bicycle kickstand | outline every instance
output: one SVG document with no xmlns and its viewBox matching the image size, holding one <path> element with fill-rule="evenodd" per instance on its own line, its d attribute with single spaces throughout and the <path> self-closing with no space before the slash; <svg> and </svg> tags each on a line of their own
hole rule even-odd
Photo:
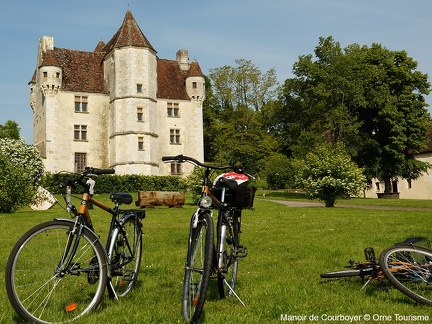
<svg viewBox="0 0 432 324">
<path fill-rule="evenodd" d="M 238 295 L 236 293 L 229 284 L 225 278 L 224 277 L 224 282 L 228 287 L 230 290 L 234 295 L 240 302 L 244 307 L 245 305 Z"/>
<path fill-rule="evenodd" d="M 372 279 L 372 275 L 366 282 L 366 284 L 365 282 L 361 289 L 362 290 L 370 283 L 373 278 Z"/>
</svg>

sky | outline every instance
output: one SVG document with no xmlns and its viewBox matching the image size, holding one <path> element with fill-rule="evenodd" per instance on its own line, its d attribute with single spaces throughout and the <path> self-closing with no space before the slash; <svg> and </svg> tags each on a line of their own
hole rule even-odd
<svg viewBox="0 0 432 324">
<path fill-rule="evenodd" d="M 54 36 L 54 46 L 74 50 L 93 51 L 100 40 L 108 42 L 122 24 L 125 14 L 129 8 L 144 34 L 157 52 L 158 58 L 175 60 L 178 49 L 188 49 L 190 60 L 197 59 L 204 74 L 208 74 L 210 69 L 227 65 L 236 66 L 235 59 L 249 60 L 264 73 L 274 67 L 280 83 L 292 76 L 292 67 L 301 55 L 313 54 L 320 37 L 331 36 L 344 47 L 355 43 L 369 46 L 376 42 L 393 51 L 405 50 L 418 64 L 418 70 L 432 77 L 432 1 L 428 0 L 223 0 L 216 1 L 190 0 L 162 0 L 154 1 L 132 0 L 45 0 L 41 1 L 16 0 L 2 2 L 0 16 L 0 125 L 11 119 L 18 124 L 27 143 L 33 144 L 33 114 L 29 104 L 29 82 L 36 68 L 38 41 L 42 36 Z M 432 106 L 432 94 L 426 100 Z"/>
</svg>

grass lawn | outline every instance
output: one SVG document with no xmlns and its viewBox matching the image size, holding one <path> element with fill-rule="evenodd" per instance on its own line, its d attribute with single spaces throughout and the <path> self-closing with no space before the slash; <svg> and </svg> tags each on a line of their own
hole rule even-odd
<svg viewBox="0 0 432 324">
<path fill-rule="evenodd" d="M 343 269 L 350 259 L 363 260 L 363 248 L 372 246 L 378 255 L 383 249 L 410 236 L 426 236 L 432 238 L 432 229 L 430 225 L 432 201 L 385 201 L 387 205 L 422 206 L 425 210 L 391 210 L 350 208 L 290 207 L 267 200 L 288 198 L 286 193 L 267 193 L 265 199 L 259 193 L 255 202 L 255 211 L 244 211 L 242 225 L 242 243 L 249 248 L 249 256 L 240 260 L 237 292 L 247 306 L 243 307 L 234 297 L 219 301 L 214 279 L 211 283 L 211 294 L 204 307 L 205 323 L 280 323 L 281 316 L 305 317 L 305 323 L 313 315 L 319 322 L 334 323 L 345 322 L 340 319 L 332 321 L 332 316 L 359 316 L 357 323 L 363 323 L 363 315 L 369 314 L 379 322 L 388 323 L 390 318 L 396 323 L 396 314 L 407 316 L 432 316 L 432 308 L 417 304 L 383 282 L 371 282 L 363 291 L 361 279 L 325 280 L 318 277 L 321 272 Z M 163 208 L 148 209 L 144 220 L 143 257 L 138 285 L 130 295 L 119 301 L 111 301 L 107 295 L 97 310 L 76 323 L 182 323 L 181 302 L 184 258 L 186 253 L 189 218 L 195 207 L 190 205 L 175 209 Z M 0 323 L 20 323 L 9 302 L 4 287 L 4 269 L 8 255 L 17 239 L 29 228 L 41 222 L 57 217 L 69 217 L 58 205 L 48 211 L 40 212 L 21 210 L 13 214 L 0 214 L 0 282 L 3 287 L 0 291 Z M 101 210 L 95 209 L 92 213 L 96 231 L 100 233 L 108 227 L 108 219 Z M 375 204 L 378 200 L 357 199 L 357 204 Z M 352 203 L 356 198 L 336 204 Z M 300 196 L 294 196 L 298 199 L 305 199 Z"/>
</svg>

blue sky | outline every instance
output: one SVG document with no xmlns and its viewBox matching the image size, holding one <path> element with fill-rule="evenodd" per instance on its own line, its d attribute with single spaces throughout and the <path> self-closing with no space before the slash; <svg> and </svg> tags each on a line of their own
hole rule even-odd
<svg viewBox="0 0 432 324">
<path fill-rule="evenodd" d="M 99 40 L 109 41 L 120 26 L 129 6 L 139 26 L 161 58 L 173 60 L 178 49 L 188 49 L 190 59 L 196 58 L 206 75 L 209 69 L 229 65 L 234 66 L 236 58 L 250 60 L 264 72 L 275 67 L 280 83 L 291 76 L 292 67 L 300 55 L 311 54 L 318 43 L 319 37 L 331 36 L 344 47 L 351 44 L 369 45 L 379 43 L 391 50 L 404 50 L 419 63 L 418 69 L 432 77 L 432 0 L 273 0 L 221 0 L 217 1 L 175 0 L 144 1 L 134 0 L 76 0 L 72 1 L 56 0 L 31 1 L 25 0 L 15 0 L 2 3 L 0 14 L 0 125 L 11 119 L 19 124 L 23 136 L 31 143 L 33 139 L 33 121 L 28 99 L 29 89 L 28 84 L 36 67 L 38 39 L 44 36 L 54 36 L 54 46 L 76 50 L 93 51 Z M 427 103 L 432 104 L 430 95 Z"/>
</svg>

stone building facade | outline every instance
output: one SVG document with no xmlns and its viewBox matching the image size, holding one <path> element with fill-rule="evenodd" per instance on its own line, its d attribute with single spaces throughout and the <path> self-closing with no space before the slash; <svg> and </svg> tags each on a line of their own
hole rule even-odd
<svg viewBox="0 0 432 324">
<path fill-rule="evenodd" d="M 117 174 L 176 175 L 187 175 L 192 169 L 191 165 L 163 164 L 161 156 L 183 154 L 203 161 L 203 117 L 202 110 L 205 93 L 205 78 L 197 61 L 189 62 L 188 50 L 178 50 L 175 60 L 161 59 L 136 22 L 129 9 L 121 26 L 108 43 L 100 41 L 93 52 L 88 52 L 54 47 L 54 37 L 44 36 L 39 40 L 37 66 L 30 84 L 30 103 L 34 118 L 34 144 L 42 154 L 47 172 L 57 172 L 61 171 L 80 172 L 87 166 L 102 168 L 114 168 Z"/>
</svg>

